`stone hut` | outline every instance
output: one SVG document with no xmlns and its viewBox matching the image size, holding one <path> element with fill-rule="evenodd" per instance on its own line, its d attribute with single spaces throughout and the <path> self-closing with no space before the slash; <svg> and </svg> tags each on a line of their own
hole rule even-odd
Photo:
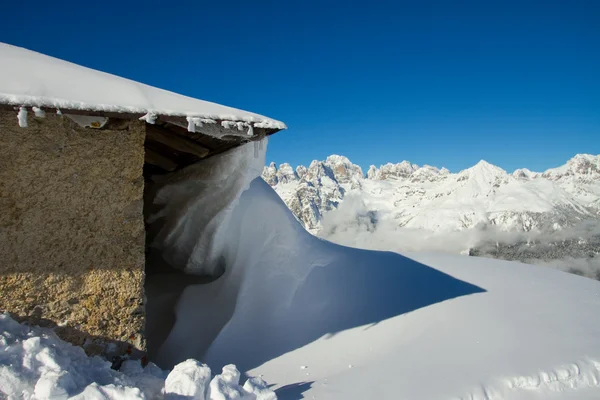
<svg viewBox="0 0 600 400">
<path fill-rule="evenodd" d="M 255 114 L 188 97 L 80 66 L 18 47 L 0 43 L 0 264 L 0 312 L 7 312 L 19 320 L 38 325 L 51 327 L 64 339 L 84 347 L 89 354 L 133 352 L 142 355 L 146 348 L 144 332 L 145 225 L 143 199 L 146 176 L 177 170 L 247 142 L 258 140 L 286 128 L 283 123 Z"/>
</svg>

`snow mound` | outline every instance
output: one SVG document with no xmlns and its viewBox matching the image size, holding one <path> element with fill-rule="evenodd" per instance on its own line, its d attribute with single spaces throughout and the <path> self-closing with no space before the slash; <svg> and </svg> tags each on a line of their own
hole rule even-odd
<svg viewBox="0 0 600 400">
<path fill-rule="evenodd" d="M 241 121 L 252 123 L 255 127 L 281 129 L 287 128 L 284 123 L 256 114 L 185 96 L 106 73 L 81 66 L 19 47 L 0 43 L 0 103 L 21 106 L 47 107 L 93 111 L 138 113 L 148 115 L 143 118 L 148 121 L 154 115 L 183 116 L 202 119 L 215 119 L 227 121 Z"/>
<path fill-rule="evenodd" d="M 171 372 L 162 370 L 152 363 L 143 368 L 139 360 L 126 360 L 119 371 L 111 370 L 111 363 L 99 357 L 88 357 L 82 348 L 63 342 L 49 329 L 29 327 L 16 322 L 7 314 L 0 314 L 0 398 L 17 399 L 70 399 L 79 400 L 100 399 L 104 400 L 121 399 L 178 399 L 219 400 L 223 399 L 272 400 L 277 398 L 261 378 L 250 378 L 243 387 L 239 385 L 239 373 L 234 365 L 227 365 L 222 374 L 211 377 L 211 369 L 195 360 L 187 360 L 175 366 Z"/>
<path fill-rule="evenodd" d="M 159 213 L 164 232 L 153 244 L 172 260 L 179 260 L 186 271 L 212 274 L 217 264 L 224 272 L 215 282 L 188 286 L 181 295 L 175 311 L 176 322 L 157 352 L 156 359 L 160 366 L 170 367 L 190 357 L 201 358 L 214 367 L 223 367 L 232 356 L 243 372 L 327 335 L 361 326 L 376 324 L 386 319 L 453 298 L 481 292 L 481 288 L 462 281 L 396 254 L 345 248 L 315 238 L 302 228 L 274 191 L 260 177 L 248 182 L 251 176 L 258 177 L 264 164 L 264 151 L 258 159 L 253 159 L 252 145 L 245 145 L 210 159 L 205 167 L 193 166 L 172 175 L 158 190 L 157 202 L 166 205 Z M 206 190 L 208 195 L 199 195 L 199 190 Z M 396 293 L 392 298 L 384 293 Z M 149 331 L 149 344 L 153 336 Z M 214 172 L 205 175 L 206 169 Z"/>
</svg>

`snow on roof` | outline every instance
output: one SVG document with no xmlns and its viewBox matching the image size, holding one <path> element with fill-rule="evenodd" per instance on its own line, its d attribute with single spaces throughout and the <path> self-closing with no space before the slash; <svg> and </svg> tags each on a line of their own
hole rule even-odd
<svg viewBox="0 0 600 400">
<path fill-rule="evenodd" d="M 53 107 L 52 108 L 101 112 L 133 113 L 178 116 L 250 123 L 258 128 L 286 129 L 285 123 L 256 114 L 185 96 L 110 74 L 88 68 L 16 46 L 0 43 L 0 104 L 20 106 Z"/>
</svg>

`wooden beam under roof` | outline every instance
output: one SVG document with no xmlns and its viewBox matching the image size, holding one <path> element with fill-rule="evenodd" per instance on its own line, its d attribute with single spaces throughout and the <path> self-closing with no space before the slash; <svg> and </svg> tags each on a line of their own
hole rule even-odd
<svg viewBox="0 0 600 400">
<path fill-rule="evenodd" d="M 150 148 L 146 147 L 144 154 L 145 158 L 145 162 L 159 167 L 166 171 L 170 172 L 176 170 L 178 166 L 176 162 L 157 152 Z"/>
<path fill-rule="evenodd" d="M 190 140 L 172 131 L 157 125 L 147 124 L 146 127 L 146 133 L 147 139 L 158 142 L 164 145 L 174 149 L 180 152 L 192 154 L 200 158 L 206 157 L 210 152 L 210 150 L 193 141 Z"/>
</svg>

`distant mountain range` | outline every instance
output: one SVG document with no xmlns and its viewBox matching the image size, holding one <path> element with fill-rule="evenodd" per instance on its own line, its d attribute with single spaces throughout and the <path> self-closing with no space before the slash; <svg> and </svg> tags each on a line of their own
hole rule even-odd
<svg viewBox="0 0 600 400">
<path fill-rule="evenodd" d="M 405 161 L 395 164 L 389 163 L 379 167 L 371 166 L 365 175 L 360 167 L 343 156 L 333 155 L 322 161 L 313 161 L 308 168 L 301 165 L 295 169 L 287 163 L 278 167 L 273 163 L 265 167 L 262 176 L 276 191 L 307 230 L 314 234 L 345 244 L 361 246 L 357 227 L 363 227 L 361 232 L 372 232 L 385 226 L 386 240 L 397 231 L 417 230 L 424 237 L 446 235 L 469 232 L 479 232 L 478 240 L 464 243 L 464 247 L 456 250 L 465 253 L 526 261 L 533 259 L 549 261 L 567 257 L 600 259 L 600 184 L 600 155 L 578 154 L 561 166 L 540 173 L 521 168 L 511 173 L 482 160 L 472 167 L 456 173 L 426 165 L 421 166 Z M 403 250 L 402 245 L 389 249 L 382 245 L 374 245 L 389 250 Z"/>
</svg>

